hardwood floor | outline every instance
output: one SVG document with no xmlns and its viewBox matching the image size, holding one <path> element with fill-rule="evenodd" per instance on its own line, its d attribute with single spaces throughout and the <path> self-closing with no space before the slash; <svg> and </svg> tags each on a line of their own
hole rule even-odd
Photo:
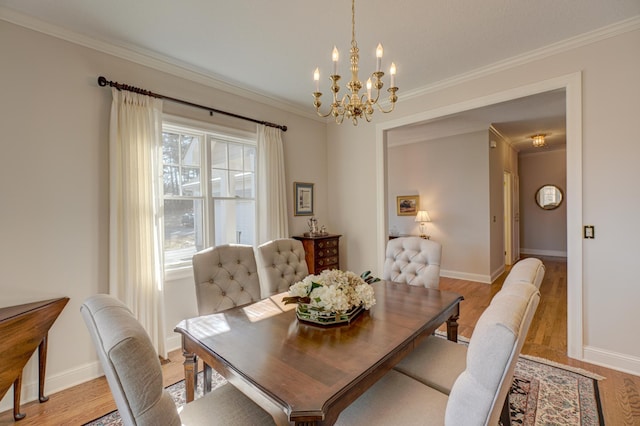
<svg viewBox="0 0 640 426">
<path fill-rule="evenodd" d="M 640 425 L 640 377 L 571 359 L 566 356 L 567 327 L 566 322 L 566 262 L 564 258 L 541 257 L 546 267 L 545 277 L 541 287 L 541 300 L 532 323 L 522 353 L 537 356 L 590 371 L 606 377 L 598 383 L 602 404 L 605 424 L 614 426 L 623 425 Z M 115 409 L 115 405 L 105 379 L 100 378 L 51 395 L 49 402 L 42 404 L 35 402 L 24 404 L 22 411 L 28 415 L 24 420 L 14 423 L 22 426 L 33 425 L 81 425 Z M 442 289 L 455 291 L 463 295 L 465 299 L 461 304 L 459 335 L 470 338 L 477 319 L 500 289 L 507 272 L 492 285 L 442 277 L 440 285 Z M 175 383 L 183 378 L 182 357 L 180 350 L 170 353 L 170 360 L 163 365 L 164 386 Z M 10 410 L 0 414 L 0 425 L 14 425 Z"/>
</svg>

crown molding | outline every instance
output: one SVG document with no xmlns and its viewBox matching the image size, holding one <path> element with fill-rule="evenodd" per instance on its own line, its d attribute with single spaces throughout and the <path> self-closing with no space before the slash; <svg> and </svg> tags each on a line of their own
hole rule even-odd
<svg viewBox="0 0 640 426">
<path fill-rule="evenodd" d="M 640 15 L 635 16 L 613 24 L 536 49 L 480 68 L 439 81 L 405 93 L 401 99 L 410 99 L 441 90 L 512 68 L 580 47 L 601 41 L 605 39 L 640 29 Z"/>
<path fill-rule="evenodd" d="M 307 118 L 318 120 L 317 114 L 306 111 L 299 105 L 276 97 L 241 86 L 234 82 L 202 69 L 158 53 L 128 44 L 117 44 L 100 40 L 71 31 L 59 26 L 53 25 L 7 8 L 0 5 L 0 19 L 65 41 L 85 47 L 141 65 L 157 70 L 232 94 L 258 102 Z"/>
</svg>

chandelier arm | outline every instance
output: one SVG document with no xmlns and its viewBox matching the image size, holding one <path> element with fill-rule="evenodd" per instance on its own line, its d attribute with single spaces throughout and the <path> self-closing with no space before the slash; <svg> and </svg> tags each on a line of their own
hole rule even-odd
<svg viewBox="0 0 640 426">
<path fill-rule="evenodd" d="M 321 113 L 319 108 L 317 108 L 316 111 L 318 116 L 325 118 L 332 114 L 332 110 L 330 110 L 327 114 L 323 114 Z"/>
<path fill-rule="evenodd" d="M 370 100 L 372 104 L 377 104 L 379 99 L 380 93 L 380 89 L 378 88 L 376 88 L 376 94 L 375 99 L 373 96 Z"/>
<path fill-rule="evenodd" d="M 396 102 L 392 102 L 391 105 L 390 109 L 386 110 L 384 110 L 380 104 L 376 102 L 375 104 L 379 111 L 380 111 L 383 113 L 389 113 L 393 111 L 395 107 Z"/>
</svg>

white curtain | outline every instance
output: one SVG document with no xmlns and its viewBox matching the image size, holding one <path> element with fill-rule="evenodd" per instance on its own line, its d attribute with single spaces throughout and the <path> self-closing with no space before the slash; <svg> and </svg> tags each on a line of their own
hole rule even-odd
<svg viewBox="0 0 640 426">
<path fill-rule="evenodd" d="M 283 145 L 280 129 L 259 124 L 258 129 L 257 151 L 258 161 L 257 173 L 258 185 L 257 202 L 258 234 L 258 245 L 275 239 L 289 237 L 287 212 L 285 171 Z"/>
<path fill-rule="evenodd" d="M 110 135 L 110 260 L 109 292 L 129 307 L 148 333 L 159 355 L 166 358 L 163 282 L 162 217 L 162 100 L 112 88 L 113 99 L 111 112 Z"/>
</svg>

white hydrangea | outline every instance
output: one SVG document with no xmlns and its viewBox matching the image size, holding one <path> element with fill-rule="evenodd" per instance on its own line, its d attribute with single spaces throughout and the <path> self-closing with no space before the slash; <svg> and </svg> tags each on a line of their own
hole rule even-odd
<svg viewBox="0 0 640 426">
<path fill-rule="evenodd" d="M 343 312 L 347 311 L 353 307 L 363 305 L 365 309 L 370 309 L 376 302 L 373 288 L 368 284 L 358 275 L 350 271 L 332 270 L 325 270 L 319 275 L 309 275 L 301 281 L 294 284 L 289 288 L 290 295 L 296 297 L 304 297 L 309 296 L 310 300 L 309 304 L 311 308 L 327 312 Z"/>
</svg>

